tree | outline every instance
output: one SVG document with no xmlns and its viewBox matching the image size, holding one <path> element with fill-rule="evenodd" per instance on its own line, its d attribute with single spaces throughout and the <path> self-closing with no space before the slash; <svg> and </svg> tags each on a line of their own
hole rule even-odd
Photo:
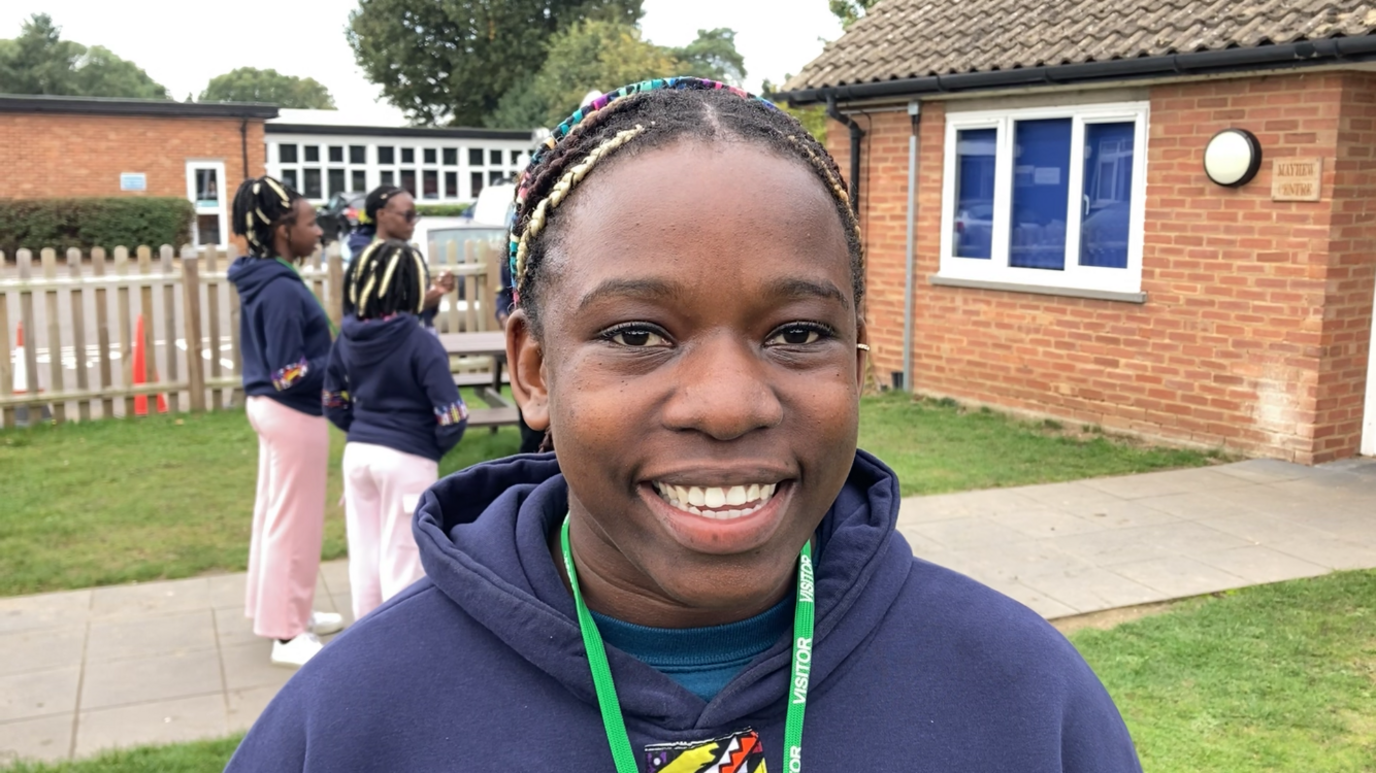
<svg viewBox="0 0 1376 773">
<path fill-rule="evenodd" d="M 162 99 L 169 99 L 166 89 L 136 65 L 99 46 L 87 47 L 78 43 L 61 39 L 60 30 L 47 14 L 34 14 L 22 27 L 20 36 L 11 40 L 0 40 L 0 93 Z"/>
<path fill-rule="evenodd" d="M 680 74 L 710 79 L 738 86 L 743 85 L 746 75 L 743 56 L 737 51 L 734 39 L 736 32 L 728 28 L 718 28 L 711 30 L 699 30 L 697 39 L 685 47 L 671 50 L 672 55 L 681 62 Z"/>
<path fill-rule="evenodd" d="M 250 67 L 243 67 L 211 79 L 197 101 L 204 102 L 258 102 L 275 104 L 284 108 L 317 109 L 335 109 L 335 103 L 327 88 L 314 79 L 283 75 L 272 69 L 262 70 Z"/>
<path fill-rule="evenodd" d="M 555 125 L 579 107 L 582 98 L 591 90 L 606 91 L 647 79 L 677 74 L 681 64 L 670 50 L 643 40 L 637 28 L 621 22 L 589 19 L 557 34 L 551 39 L 547 57 L 538 72 L 521 82 L 504 96 L 489 119 L 489 126 L 508 128 L 526 128 Z"/>
<path fill-rule="evenodd" d="M 358 62 L 368 78 L 382 87 L 384 97 L 418 123 L 481 125 L 515 84 L 527 82 L 544 64 L 551 36 L 585 20 L 615 21 L 633 25 L 640 19 L 642 0 L 360 0 L 360 7 L 351 13 L 347 36 Z"/>
<path fill-rule="evenodd" d="M 864 16 L 879 0 L 829 0 L 830 9 L 842 22 L 843 28 L 847 28 L 853 23 Z"/>
</svg>

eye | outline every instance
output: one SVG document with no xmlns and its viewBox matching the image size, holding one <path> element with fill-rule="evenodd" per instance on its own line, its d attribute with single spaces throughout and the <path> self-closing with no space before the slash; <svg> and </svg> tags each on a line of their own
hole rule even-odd
<svg viewBox="0 0 1376 773">
<path fill-rule="evenodd" d="M 765 342 L 765 346 L 800 346 L 812 344 L 834 335 L 833 331 L 825 326 L 814 323 L 800 323 L 787 324 L 775 330 Z"/>
<path fill-rule="evenodd" d="M 669 346 L 669 342 L 666 336 L 655 330 L 643 324 L 633 323 L 612 328 L 602 333 L 600 337 L 612 343 L 630 348 L 648 348 Z"/>
</svg>

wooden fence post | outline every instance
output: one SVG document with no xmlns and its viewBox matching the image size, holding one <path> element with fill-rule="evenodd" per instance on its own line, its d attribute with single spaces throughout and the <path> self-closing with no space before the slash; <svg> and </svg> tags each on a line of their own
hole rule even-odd
<svg viewBox="0 0 1376 773">
<path fill-rule="evenodd" d="M 47 340 L 50 362 L 50 379 L 49 390 L 54 394 L 60 394 L 64 391 L 64 380 L 58 293 L 56 287 L 45 291 L 45 305 L 47 328 Z M 41 251 L 41 260 L 44 279 L 51 280 L 56 279 L 56 251 L 51 248 L 46 248 Z M 55 423 L 64 423 L 66 418 L 66 403 L 62 401 L 54 401 L 52 405 L 52 417 Z"/>
<path fill-rule="evenodd" d="M 131 287 L 122 283 L 116 289 L 117 303 L 117 322 L 120 334 L 120 342 L 122 386 L 126 388 L 132 386 L 132 355 L 134 347 L 132 328 Z M 116 246 L 114 256 L 114 269 L 117 276 L 124 277 L 129 275 L 130 267 L 128 248 L 121 246 Z M 124 417 L 134 417 L 134 396 L 125 396 L 124 401 Z"/>
<path fill-rule="evenodd" d="M 12 355 L 11 351 L 8 309 L 8 292 L 0 289 L 0 398 L 11 396 L 13 384 Z M 0 427 L 8 429 L 13 428 L 16 423 L 14 407 L 7 405 L 0 409 Z M 4 265 L 4 252 L 0 250 L 0 268 Z"/>
<path fill-rule="evenodd" d="M 104 285 L 97 285 L 94 291 L 97 338 L 99 350 L 99 369 L 100 387 L 102 392 L 114 386 L 111 364 L 111 342 L 108 311 L 108 292 Z M 98 278 L 104 277 L 106 273 L 106 251 L 98 247 L 92 250 L 91 261 L 94 275 Z M 105 396 L 102 400 L 102 418 L 114 418 L 114 399 Z"/>
<path fill-rule="evenodd" d="M 455 290 L 449 295 L 449 310 L 446 316 L 447 328 L 444 332 L 449 333 L 460 333 L 459 312 L 459 301 L 463 277 L 456 275 Z M 459 260 L 459 244 L 455 241 L 450 241 L 446 243 L 445 251 L 444 268 L 448 269 L 457 267 Z"/>
<path fill-rule="evenodd" d="M 146 385 L 152 385 L 157 381 L 153 307 L 154 307 L 154 294 L 151 282 L 152 266 L 151 248 L 147 246 L 139 246 L 136 251 L 139 273 L 144 279 L 139 283 L 140 303 L 140 314 L 143 318 L 143 338 L 142 343 L 145 352 L 144 371 L 143 378 Z M 157 414 L 156 393 L 149 393 L 150 405 L 149 415 Z"/>
<path fill-rule="evenodd" d="M 217 245 L 207 245 L 206 250 L 206 295 L 208 318 L 210 361 L 210 377 L 218 382 L 222 372 L 220 349 L 220 283 L 214 276 L 219 270 Z M 221 390 L 211 389 L 211 408 L 227 408 L 231 400 L 231 390 Z"/>
<path fill-rule="evenodd" d="M 342 325 L 343 315 L 343 301 L 344 295 L 343 278 L 344 274 L 342 256 L 337 242 L 330 246 L 327 252 L 328 278 L 329 290 L 327 311 L 328 315 L 337 327 Z"/>
<path fill-rule="evenodd" d="M 69 301 L 71 309 L 73 346 L 78 390 L 84 394 L 89 388 L 89 381 L 87 365 L 86 332 L 84 313 L 84 294 L 82 290 L 82 255 L 79 249 L 71 248 L 67 250 L 66 258 L 73 285 L 69 295 Z M 82 399 L 77 402 L 79 420 L 88 422 L 91 418 L 91 399 Z"/>
<path fill-rule="evenodd" d="M 200 314 L 200 283 L 196 247 L 188 245 L 182 248 L 182 267 L 184 334 L 187 345 L 188 390 L 191 412 L 203 412 L 206 408 L 206 400 Z"/>
<path fill-rule="evenodd" d="M 160 264 L 164 278 L 163 283 L 163 308 L 166 370 L 162 375 L 167 383 L 174 383 L 178 381 L 178 359 L 176 341 L 178 333 L 176 315 L 175 268 L 173 264 L 174 250 L 170 245 L 163 245 L 160 249 Z M 175 413 L 180 411 L 180 392 L 176 390 L 169 390 L 168 399 L 169 412 Z M 150 351 L 149 356 L 153 356 L 154 352 Z"/>
<path fill-rule="evenodd" d="M 20 290 L 21 320 L 26 334 L 25 361 L 26 376 L 25 391 L 36 407 L 40 405 L 38 396 L 39 378 L 37 367 L 37 346 L 33 292 L 28 290 Z M 19 279 L 24 282 L 32 280 L 32 252 L 26 249 L 20 249 L 17 254 Z"/>
</svg>

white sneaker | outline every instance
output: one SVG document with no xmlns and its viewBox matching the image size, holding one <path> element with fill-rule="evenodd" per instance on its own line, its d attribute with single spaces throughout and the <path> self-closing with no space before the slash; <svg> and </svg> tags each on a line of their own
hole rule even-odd
<svg viewBox="0 0 1376 773">
<path fill-rule="evenodd" d="M 301 667 L 322 649 L 323 645 L 317 635 L 311 631 L 301 634 L 287 642 L 274 641 L 271 657 L 271 663 L 276 666 L 295 668 Z"/>
<path fill-rule="evenodd" d="M 319 636 L 329 635 L 341 631 L 344 627 L 343 615 L 335 613 L 313 611 L 308 626 L 309 631 Z"/>
</svg>

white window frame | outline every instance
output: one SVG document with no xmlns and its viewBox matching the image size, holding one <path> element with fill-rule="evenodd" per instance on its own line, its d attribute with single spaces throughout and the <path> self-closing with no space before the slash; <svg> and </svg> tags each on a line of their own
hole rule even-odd
<svg viewBox="0 0 1376 773">
<path fill-rule="evenodd" d="M 226 190 L 227 181 L 224 160 L 200 160 L 190 159 L 185 162 L 185 168 L 188 198 L 193 205 L 194 211 L 191 226 L 192 239 L 196 247 L 204 245 L 198 227 L 198 217 L 205 215 L 218 216 L 220 244 L 228 244 L 229 236 L 228 229 L 230 225 L 227 203 L 231 193 Z M 200 206 L 197 196 L 196 172 L 202 170 L 214 170 L 216 174 L 218 201 L 217 205 L 209 207 Z"/>
<path fill-rule="evenodd" d="M 1140 293 L 1146 197 L 1146 169 L 1149 102 L 1130 102 L 993 111 L 947 112 L 944 158 L 940 268 L 938 274 L 941 278 L 1086 291 Z M 1065 269 L 1061 270 L 1009 266 L 1014 168 L 1014 125 L 1016 121 L 1071 118 L 1072 124 L 1066 227 Z M 1085 128 L 1088 124 L 1134 122 L 1134 144 L 1127 267 L 1123 269 L 1081 265 L 1079 251 L 1084 195 L 1084 153 L 1075 151 L 1084 147 Z M 953 234 L 956 213 L 957 137 L 961 130 L 996 128 L 995 188 L 990 259 L 956 257 Z"/>
</svg>

